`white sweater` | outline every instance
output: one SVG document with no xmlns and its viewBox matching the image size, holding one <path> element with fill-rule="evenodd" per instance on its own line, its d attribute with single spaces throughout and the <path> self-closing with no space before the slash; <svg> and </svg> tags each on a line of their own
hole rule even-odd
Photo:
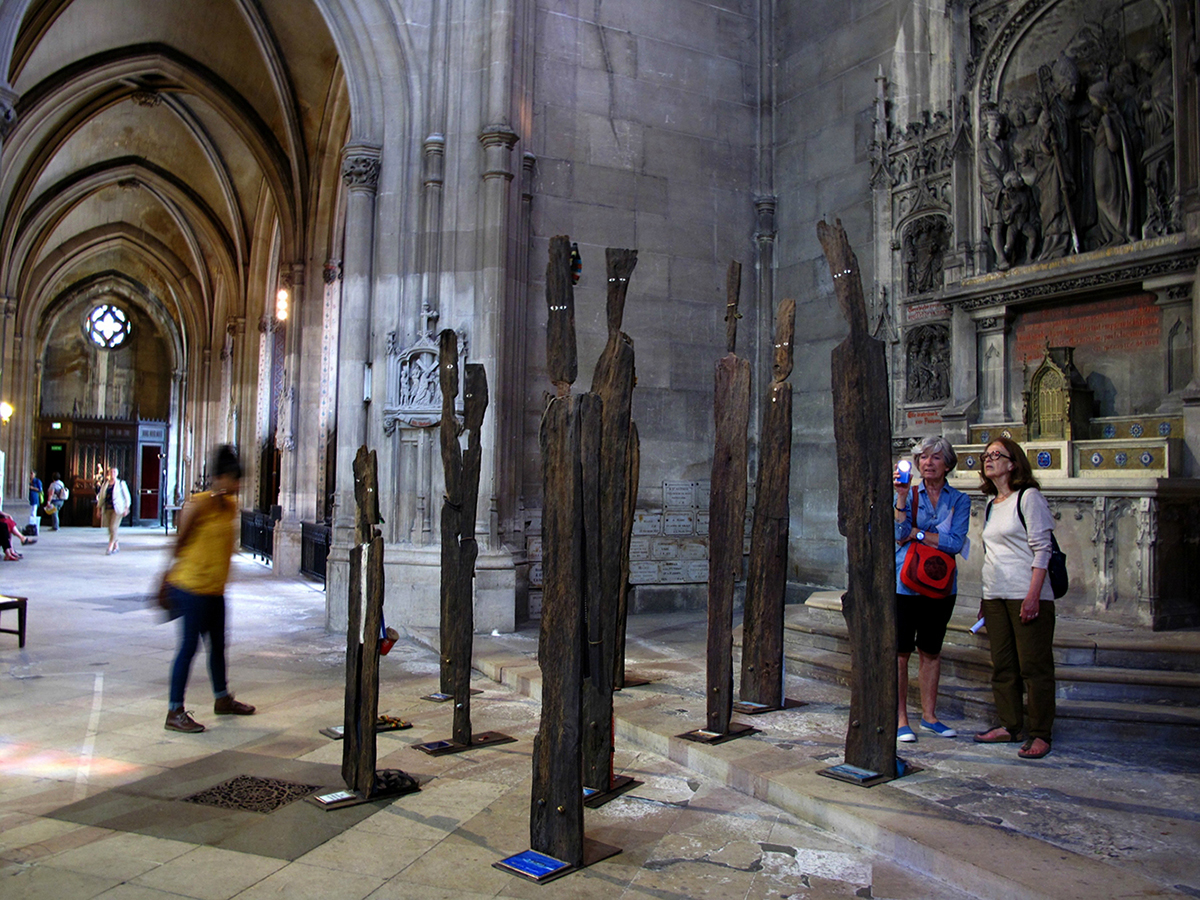
<svg viewBox="0 0 1200 900">
<path fill-rule="evenodd" d="M 992 500 L 990 514 L 983 528 L 982 537 L 985 555 L 982 570 L 982 594 L 985 599 L 1023 599 L 1029 590 L 1033 568 L 1046 568 L 1049 561 L 1053 520 L 1046 500 L 1036 488 L 1025 490 L 1022 506 L 1028 529 L 1023 528 L 1017 513 L 1017 492 L 1002 501 Z M 1040 600 L 1053 601 L 1053 593 L 1048 577 L 1043 583 Z"/>
</svg>

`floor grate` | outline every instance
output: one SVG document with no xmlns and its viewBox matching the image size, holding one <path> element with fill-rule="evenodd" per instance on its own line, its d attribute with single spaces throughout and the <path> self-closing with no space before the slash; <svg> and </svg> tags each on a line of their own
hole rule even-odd
<svg viewBox="0 0 1200 900">
<path fill-rule="evenodd" d="M 188 802 L 241 811 L 269 813 L 313 793 L 321 785 L 309 785 L 262 777 L 240 775 L 205 790 L 184 798 Z"/>
</svg>

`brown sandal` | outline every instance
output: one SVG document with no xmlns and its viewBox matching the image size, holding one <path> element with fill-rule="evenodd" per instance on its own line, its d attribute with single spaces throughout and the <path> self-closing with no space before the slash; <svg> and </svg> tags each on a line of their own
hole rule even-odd
<svg viewBox="0 0 1200 900">
<path fill-rule="evenodd" d="M 1048 740 L 1037 738 L 1029 738 L 1017 752 L 1018 757 L 1022 759 L 1029 760 L 1041 759 L 1051 751 L 1051 744 Z M 1045 746 L 1041 751 L 1033 751 L 1034 742 L 1038 740 L 1042 740 Z"/>
<path fill-rule="evenodd" d="M 974 736 L 974 741 L 980 743 L 1011 743 L 1020 741 L 1019 737 L 1014 735 L 1005 726 L 998 726 L 988 731 Z"/>
</svg>

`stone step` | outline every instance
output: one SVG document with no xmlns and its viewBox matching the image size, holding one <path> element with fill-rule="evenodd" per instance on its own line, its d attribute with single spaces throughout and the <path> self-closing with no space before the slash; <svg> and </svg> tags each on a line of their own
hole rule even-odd
<svg viewBox="0 0 1200 900">
<path fill-rule="evenodd" d="M 1193 706 L 1200 705 L 1200 673 L 1181 671 L 1098 666 L 1079 663 L 1070 648 L 1055 648 L 1058 697 L 1063 698 Z M 965 646 L 948 639 L 942 648 L 942 677 L 959 679 L 971 683 L 988 684 L 991 677 L 990 649 L 975 645 Z M 785 631 L 785 642 L 791 657 L 799 659 L 806 650 L 847 654 L 850 650 L 845 626 L 831 625 L 816 627 L 793 621 Z"/>
<path fill-rule="evenodd" d="M 1055 649 L 1058 708 L 1056 731 L 1098 733 L 1111 728 L 1117 736 L 1145 738 L 1153 734 L 1168 739 L 1200 737 L 1200 672 L 1186 668 L 1198 642 L 1191 636 L 1117 633 L 1083 633 L 1094 626 L 1068 622 L 1056 636 Z M 850 670 L 848 635 L 840 608 L 840 592 L 812 595 L 805 604 L 787 606 L 785 629 L 785 655 L 789 673 L 848 686 Z M 975 619 L 973 612 L 959 608 L 950 624 L 942 655 L 942 675 L 939 694 L 939 714 L 990 721 L 993 714 L 990 651 L 985 631 L 973 635 L 969 630 Z M 910 680 L 910 705 L 919 709 L 919 695 L 914 665 Z"/>
<path fill-rule="evenodd" d="M 1056 664 L 1189 672 L 1200 672 L 1200 631 L 1151 632 L 1141 628 L 1122 628 L 1060 617 L 1056 626 L 1055 647 Z M 805 603 L 788 605 L 786 627 L 796 626 L 804 622 L 836 626 L 846 633 L 841 612 L 841 591 L 823 591 L 811 594 Z M 989 651 L 986 631 L 972 635 L 969 630 L 976 620 L 977 600 L 960 599 L 947 630 L 946 642 L 954 646 L 971 647 Z"/>
<path fill-rule="evenodd" d="M 1060 696 L 1056 703 L 1055 734 L 1059 736 L 1109 734 L 1114 738 L 1163 741 L 1200 741 L 1200 707 Z M 958 719 L 966 718 L 981 721 L 992 721 L 993 705 L 990 685 L 985 682 L 967 681 L 943 674 L 940 684 L 938 706 L 939 716 L 953 726 Z M 790 648 L 785 651 L 786 669 L 793 675 L 849 686 L 850 658 L 845 653 L 811 650 L 798 654 Z M 919 696 L 914 685 L 910 693 L 910 709 L 919 709 Z"/>
</svg>

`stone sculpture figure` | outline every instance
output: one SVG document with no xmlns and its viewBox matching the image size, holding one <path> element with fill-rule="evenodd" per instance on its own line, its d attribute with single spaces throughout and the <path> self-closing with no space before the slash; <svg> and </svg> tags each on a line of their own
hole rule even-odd
<svg viewBox="0 0 1200 900">
<path fill-rule="evenodd" d="M 459 392 L 458 336 L 453 329 L 445 329 L 439 335 L 438 375 L 442 401 L 440 439 L 445 485 L 441 516 L 441 611 L 440 626 L 442 691 L 454 697 L 453 741 L 464 746 L 472 744 L 470 713 L 470 683 L 473 625 L 473 582 L 478 551 L 475 528 L 481 461 L 480 431 L 488 402 L 487 378 L 482 364 L 467 364 L 464 381 L 464 421 L 461 431 L 453 408 Z M 464 454 L 460 442 L 460 431 L 468 433 L 468 446 Z"/>
<path fill-rule="evenodd" d="M 894 594 L 894 544 L 892 540 L 892 508 L 890 407 L 884 343 L 869 336 L 859 266 L 839 219 L 833 227 L 819 221 L 817 232 L 830 268 L 838 303 L 850 326 L 849 335 L 831 352 L 835 439 L 838 464 L 838 528 L 847 539 L 848 585 L 842 601 L 851 647 L 851 703 L 845 753 L 846 763 L 888 776 L 896 775 L 897 691 L 895 609 L 890 599 Z"/>
<path fill-rule="evenodd" d="M 768 391 L 762 426 L 744 615 L 742 666 L 739 696 L 742 701 L 774 708 L 784 707 L 783 632 L 788 553 L 790 465 L 792 438 L 792 391 L 787 379 L 792 371 L 795 301 L 785 298 L 777 309 L 772 382 Z"/>
<path fill-rule="evenodd" d="M 741 265 L 731 260 L 727 274 L 726 316 L 727 352 L 716 364 L 714 397 L 715 443 L 711 475 L 711 499 L 709 532 L 710 552 L 707 647 L 707 731 L 720 736 L 729 732 L 733 698 L 732 651 L 732 621 L 734 586 L 741 573 L 747 493 L 747 433 L 751 381 L 750 364 L 736 355 L 736 343 Z"/>
<path fill-rule="evenodd" d="M 1092 171 L 1097 211 L 1097 243 L 1102 247 L 1129 242 L 1134 237 L 1132 186 L 1136 183 L 1134 173 L 1134 160 L 1130 139 L 1124 120 L 1116 106 L 1111 87 L 1106 80 L 1091 85 L 1088 91 L 1088 100 L 1100 115 L 1095 127 L 1093 142 Z"/>
<path fill-rule="evenodd" d="M 982 121 L 985 134 L 979 139 L 978 164 L 978 176 L 983 197 L 984 227 L 988 230 L 991 243 L 1000 270 L 1010 269 L 1011 261 L 1006 252 L 1006 229 L 1000 212 L 1002 204 L 1006 177 L 1015 170 L 1008 144 L 1004 137 L 1005 119 L 998 109 L 992 108 L 983 112 Z"/>
<path fill-rule="evenodd" d="M 608 339 L 594 370 L 592 392 L 602 404 L 598 440 L 589 438 L 587 446 L 597 445 L 598 505 L 598 594 L 589 596 L 586 617 L 588 648 L 588 675 L 584 682 L 583 711 L 584 722 L 583 747 L 584 784 L 601 791 L 612 789 L 613 727 L 613 692 L 616 672 L 624 668 L 618 629 L 624 627 L 620 600 L 626 588 L 629 562 L 629 536 L 626 530 L 628 492 L 637 486 L 628 482 L 631 441 L 635 439 L 632 428 L 632 396 L 635 379 L 633 342 L 621 329 L 628 284 L 637 262 L 637 250 L 606 248 Z"/>
<path fill-rule="evenodd" d="M 1061 54 L 1053 67 L 1043 65 L 1039 70 L 1039 83 L 1043 105 L 1037 121 L 1035 142 L 1036 186 L 1039 193 L 1041 233 L 1041 259 L 1051 259 L 1063 256 L 1069 251 L 1078 253 L 1080 249 L 1079 229 L 1072 204 L 1077 182 L 1074 171 L 1078 160 L 1078 142 L 1073 100 L 1078 87 L 1078 69 L 1069 57 Z"/>
</svg>

